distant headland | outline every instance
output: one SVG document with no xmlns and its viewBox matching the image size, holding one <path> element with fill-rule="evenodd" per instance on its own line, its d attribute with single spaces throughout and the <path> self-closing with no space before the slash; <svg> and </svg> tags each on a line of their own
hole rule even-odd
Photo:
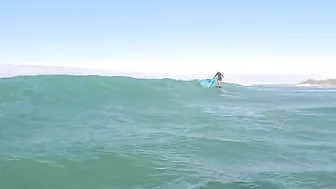
<svg viewBox="0 0 336 189">
<path fill-rule="evenodd" d="M 336 86 L 336 79 L 331 79 L 319 80 L 309 79 L 305 81 L 299 83 L 299 85 L 305 85 L 320 86 Z"/>
</svg>

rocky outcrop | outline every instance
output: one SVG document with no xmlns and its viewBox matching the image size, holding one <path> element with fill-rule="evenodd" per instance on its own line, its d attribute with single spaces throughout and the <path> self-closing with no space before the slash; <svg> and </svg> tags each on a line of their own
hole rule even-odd
<svg viewBox="0 0 336 189">
<path fill-rule="evenodd" d="M 317 80 L 309 79 L 305 81 L 304 81 L 298 84 L 301 85 L 310 85 L 325 86 L 336 86 L 336 79 L 331 79 L 321 80 Z"/>
</svg>

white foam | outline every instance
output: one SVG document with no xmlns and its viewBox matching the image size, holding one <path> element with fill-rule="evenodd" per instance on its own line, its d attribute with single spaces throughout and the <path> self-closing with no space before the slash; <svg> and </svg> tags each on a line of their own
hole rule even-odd
<svg viewBox="0 0 336 189">
<path fill-rule="evenodd" d="M 246 82 L 232 81 L 223 81 L 222 83 L 234 84 L 242 86 L 251 86 L 254 84 L 244 83 Z"/>
<path fill-rule="evenodd" d="M 302 87 L 300 86 L 306 87 L 304 86 L 308 87 L 312 86 L 316 86 L 317 85 L 307 84 L 299 84 L 294 86 L 299 86 Z"/>
</svg>

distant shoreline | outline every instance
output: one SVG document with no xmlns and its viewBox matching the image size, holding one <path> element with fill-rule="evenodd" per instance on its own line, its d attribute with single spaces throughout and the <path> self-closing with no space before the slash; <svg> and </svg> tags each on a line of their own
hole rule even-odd
<svg viewBox="0 0 336 189">
<path fill-rule="evenodd" d="M 308 79 L 308 80 L 298 83 L 297 86 L 336 86 L 336 79 L 330 79 L 320 80 Z"/>
</svg>

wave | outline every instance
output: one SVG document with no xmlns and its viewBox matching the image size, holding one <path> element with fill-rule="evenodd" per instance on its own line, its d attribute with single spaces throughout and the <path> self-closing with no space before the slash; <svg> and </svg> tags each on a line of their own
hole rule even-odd
<svg viewBox="0 0 336 189">
<path fill-rule="evenodd" d="M 178 97 L 184 99 L 190 99 L 201 96 L 205 93 L 212 94 L 216 94 L 214 90 L 205 89 L 196 84 L 196 80 L 187 81 L 171 79 L 142 79 L 120 76 L 84 76 L 62 75 L 40 75 L 36 76 L 19 76 L 8 78 L 4 78 L 0 79 L 0 86 L 2 90 L 0 94 L 1 99 L 6 99 L 23 98 L 28 96 L 35 97 L 43 95 L 49 98 L 53 96 L 57 100 L 67 100 L 67 98 L 75 98 L 71 100 L 81 99 L 88 102 L 94 97 L 98 100 L 104 100 L 116 98 L 120 99 L 135 98 L 147 98 L 153 100 L 158 100 L 165 98 Z M 238 85 L 225 83 L 224 87 L 230 88 L 240 86 Z"/>
<path fill-rule="evenodd" d="M 319 178 L 329 177 L 329 185 L 334 186 L 335 165 L 333 163 L 335 156 L 332 152 L 335 146 L 335 133 L 334 129 L 336 106 L 335 92 L 305 92 L 310 89 L 296 87 L 260 86 L 246 86 L 230 83 L 223 83 L 223 88 L 204 88 L 197 84 L 196 80 L 186 81 L 170 79 L 139 79 L 127 77 L 52 75 L 22 76 L 0 79 L 0 168 L 0 188 L 21 188 L 27 184 L 35 188 L 51 188 L 70 187 L 75 189 L 84 187 L 99 188 L 113 187 L 118 188 L 219 188 L 227 187 L 238 188 L 275 188 L 287 182 L 287 188 L 293 185 L 300 189 L 304 186 L 290 178 L 297 176 L 299 181 L 306 181 L 303 177 L 315 179 L 317 183 L 325 183 Z M 15 182 L 13 178 L 21 178 L 20 182 Z M 34 182 L 41 179 L 48 182 Z M 32 169 L 38 171 L 31 174 Z M 277 174 L 280 179 L 274 179 Z"/>
<path fill-rule="evenodd" d="M 222 89 L 214 88 L 203 88 L 195 82 L 198 80 L 180 80 L 164 78 L 162 79 L 143 79 L 121 76 L 96 76 L 52 75 L 39 75 L 37 76 L 19 76 L 0 79 L 0 106 L 4 107 L 7 103 L 13 106 L 23 107 L 31 105 L 37 106 L 48 105 L 57 107 L 62 106 L 77 108 L 93 108 L 113 104 L 114 107 L 126 105 L 131 107 L 154 106 L 161 108 L 176 106 L 177 107 L 181 106 L 187 102 L 200 105 L 208 103 L 213 103 L 218 104 L 231 102 L 233 103 L 238 102 L 259 103 L 269 102 L 273 103 L 285 98 L 289 98 L 299 102 L 306 99 L 314 98 L 321 98 L 316 94 L 308 97 L 306 93 L 329 92 L 331 96 L 335 90 L 330 88 L 312 88 L 289 86 L 282 87 L 276 86 L 246 86 L 235 83 L 222 82 Z M 305 99 L 295 99 L 296 96 L 303 96 Z"/>
</svg>

